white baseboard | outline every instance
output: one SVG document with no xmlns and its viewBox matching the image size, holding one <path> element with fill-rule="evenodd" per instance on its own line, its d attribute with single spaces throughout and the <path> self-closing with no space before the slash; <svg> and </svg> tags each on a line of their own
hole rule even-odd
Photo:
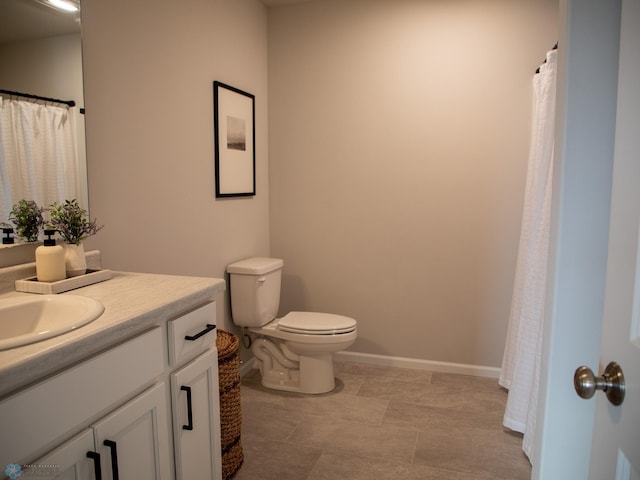
<svg viewBox="0 0 640 480">
<path fill-rule="evenodd" d="M 356 362 L 384 366 L 388 366 L 437 372 L 458 374 L 492 378 L 499 378 L 501 372 L 500 368 L 483 366 L 426 360 L 355 352 L 344 351 L 333 354 L 334 360 Z M 240 365 L 240 377 L 244 376 L 249 373 L 252 369 L 257 368 L 255 356 Z"/>
<path fill-rule="evenodd" d="M 493 378 L 499 378 L 501 369 L 496 367 L 480 366 L 474 365 L 453 363 L 391 356 L 345 351 L 334 353 L 333 358 L 338 361 L 346 361 L 364 363 L 385 366 L 389 366 L 447 373 L 459 374 Z"/>
</svg>

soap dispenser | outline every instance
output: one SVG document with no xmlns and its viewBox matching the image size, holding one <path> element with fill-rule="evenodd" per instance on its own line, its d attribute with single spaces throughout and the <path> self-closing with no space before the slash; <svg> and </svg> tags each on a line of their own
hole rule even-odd
<svg viewBox="0 0 640 480">
<path fill-rule="evenodd" d="M 2 227 L 2 234 L 3 232 L 2 243 L 4 245 L 9 245 L 14 244 L 13 232 L 13 228 L 9 227 Z"/>
<path fill-rule="evenodd" d="M 56 241 L 52 237 L 57 230 L 45 229 L 44 233 L 48 237 L 44 241 L 43 245 L 38 247 L 35 252 L 36 262 L 36 272 L 37 280 L 41 282 L 55 282 L 66 278 L 65 259 L 64 250 L 62 246 L 56 245 Z"/>
</svg>

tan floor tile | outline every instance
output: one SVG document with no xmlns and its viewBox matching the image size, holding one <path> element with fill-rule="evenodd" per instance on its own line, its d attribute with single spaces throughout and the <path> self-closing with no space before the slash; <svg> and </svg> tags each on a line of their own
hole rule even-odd
<svg viewBox="0 0 640 480">
<path fill-rule="evenodd" d="M 435 428 L 461 430 L 469 428 L 482 428 L 502 431 L 502 411 L 486 411 L 479 414 L 479 408 L 473 409 L 467 409 L 463 408 L 451 409 L 392 400 L 389 404 L 383 420 L 384 424 L 405 428 L 411 428 L 421 431 L 428 432 Z"/>
<path fill-rule="evenodd" d="M 286 397 L 284 401 L 284 406 L 293 411 L 317 415 L 327 418 L 347 420 L 367 424 L 381 424 L 388 405 L 388 401 L 380 398 L 370 398 L 360 397 L 353 395 L 336 393 L 331 395 L 319 396 L 299 395 Z"/>
<path fill-rule="evenodd" d="M 274 390 L 263 387 L 258 380 L 243 381 L 242 390 L 242 403 L 244 411 L 249 411 L 262 405 L 269 405 L 283 408 L 296 412 L 309 413 L 348 420 L 359 421 L 365 423 L 380 424 L 385 413 L 388 401 L 383 399 L 358 397 L 354 395 L 364 381 L 364 377 L 351 375 L 342 373 L 340 378 L 336 378 L 336 388 L 331 392 L 318 395 L 308 395 Z"/>
<path fill-rule="evenodd" d="M 414 458 L 414 463 L 462 472 L 480 474 L 484 473 L 493 475 L 499 478 L 508 478 L 513 480 L 528 479 L 531 473 L 528 461 L 522 451 L 518 439 L 504 432 L 484 429 L 471 428 L 457 431 L 452 430 L 420 432 Z"/>
<path fill-rule="evenodd" d="M 365 376 L 351 374 L 342 372 L 337 372 L 339 373 L 335 373 L 336 381 L 336 390 L 341 393 L 355 395 L 358 391 L 365 380 Z"/>
<path fill-rule="evenodd" d="M 499 410 L 503 412 L 507 393 L 497 387 L 497 383 L 491 383 L 467 381 L 444 381 L 436 382 L 436 373 L 433 378 L 432 383 L 415 382 L 383 376 L 367 377 L 358 391 L 359 396 L 382 398 L 393 400 L 400 400 L 406 403 L 414 403 L 436 407 L 458 409 L 471 409 L 478 412 Z"/>
<path fill-rule="evenodd" d="M 245 409 L 253 408 L 250 406 L 254 404 L 259 404 L 277 406 L 284 406 L 284 399 L 283 395 L 276 391 L 267 389 L 259 383 L 246 383 L 243 379 L 240 390 L 241 396 L 241 401 L 244 408 Z"/>
<path fill-rule="evenodd" d="M 351 362 L 342 362 L 337 373 L 346 373 L 354 375 L 358 375 L 372 377 L 387 377 L 394 378 L 398 380 L 405 380 L 425 383 L 429 383 L 432 375 L 431 371 L 419 369 L 411 369 L 388 366 L 383 366 Z"/>
<path fill-rule="evenodd" d="M 494 392 L 499 391 L 506 395 L 506 391 L 498 385 L 498 380 L 494 378 L 481 377 L 466 375 L 462 375 L 434 372 L 432 376 L 431 383 L 437 385 L 443 385 L 456 386 L 465 390 L 469 389 L 478 392 Z"/>
<path fill-rule="evenodd" d="M 433 372 L 427 370 L 392 367 L 384 367 L 385 377 L 389 377 L 398 380 L 402 380 L 414 382 L 421 384 L 426 384 L 431 383 Z"/>
<path fill-rule="evenodd" d="M 337 387 L 333 392 L 314 396 L 272 390 L 262 387 L 259 372 L 255 370 L 243 378 L 242 389 L 244 464 L 236 478 L 240 480 L 327 480 L 331 479 L 458 480 L 516 480 L 530 478 L 531 468 L 521 449 L 521 435 L 506 432 L 501 426 L 507 394 L 492 379 L 338 361 L 335 366 Z"/>
<path fill-rule="evenodd" d="M 386 367 L 377 366 L 368 364 L 351 362 L 346 362 L 342 364 L 340 369 L 340 373 L 348 373 L 354 375 L 377 376 L 384 376 Z"/>
<path fill-rule="evenodd" d="M 307 480 L 322 452 L 317 448 L 302 445 L 271 441 L 258 440 L 249 436 L 247 440 L 243 438 L 244 462 L 234 480 Z"/>
<path fill-rule="evenodd" d="M 273 405 L 253 403 L 248 409 L 243 403 L 243 411 L 242 428 L 243 436 L 254 435 L 260 439 L 281 441 L 293 433 L 302 419 L 304 414 Z"/>
<path fill-rule="evenodd" d="M 359 455 L 377 459 L 384 459 L 407 463 L 411 462 L 417 438 L 417 432 L 390 426 L 375 426 L 335 419 L 330 421 L 323 417 L 308 415 L 300 423 L 294 432 L 286 441 L 293 443 L 313 446 L 329 452 L 351 455 Z"/>
<path fill-rule="evenodd" d="M 361 480 L 457 480 L 457 472 L 449 471 L 424 466 L 374 459 L 352 455 L 344 455 L 324 452 L 317 462 L 308 480 L 334 480 L 338 479 Z"/>
<path fill-rule="evenodd" d="M 358 396 L 401 400 L 408 402 L 426 404 L 433 404 L 438 402 L 441 395 L 445 394 L 441 387 L 435 387 L 429 383 L 420 383 L 392 377 L 381 376 L 375 377 L 367 377 L 358 391 Z"/>
</svg>

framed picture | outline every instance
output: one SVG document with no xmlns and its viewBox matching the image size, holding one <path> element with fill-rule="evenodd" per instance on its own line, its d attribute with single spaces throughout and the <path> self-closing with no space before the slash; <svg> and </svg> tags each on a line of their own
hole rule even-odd
<svg viewBox="0 0 640 480">
<path fill-rule="evenodd" d="M 214 92 L 215 167 L 215 179 L 216 197 L 254 196 L 256 192 L 255 167 L 255 96 L 246 92 L 214 80 L 213 86 Z"/>
</svg>

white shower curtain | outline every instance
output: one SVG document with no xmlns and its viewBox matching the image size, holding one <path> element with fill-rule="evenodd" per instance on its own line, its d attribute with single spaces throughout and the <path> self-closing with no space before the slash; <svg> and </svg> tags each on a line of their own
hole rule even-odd
<svg viewBox="0 0 640 480">
<path fill-rule="evenodd" d="M 512 301 L 505 349 L 499 383 L 509 390 L 503 423 L 506 427 L 524 434 L 523 450 L 530 459 L 532 454 L 538 396 L 539 374 L 543 328 L 552 185 L 552 166 L 554 147 L 557 49 L 547 53 L 546 61 L 533 78 L 534 97 L 531 142 L 520 240 Z"/>
<path fill-rule="evenodd" d="M 75 118 L 66 106 L 45 105 L 23 100 L 9 99 L 0 97 L 0 184 L 2 188 L 0 196 L 0 222 L 7 222 L 12 206 L 21 199 L 32 200 L 45 207 L 56 201 L 67 199 L 80 198 L 84 189 L 78 174 L 78 161 Z"/>
</svg>

